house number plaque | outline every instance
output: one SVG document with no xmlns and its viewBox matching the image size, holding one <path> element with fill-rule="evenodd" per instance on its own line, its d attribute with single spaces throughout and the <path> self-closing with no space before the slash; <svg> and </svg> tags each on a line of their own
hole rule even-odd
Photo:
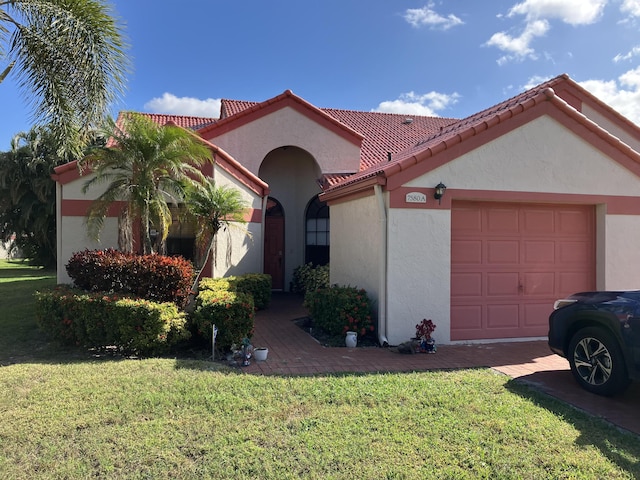
<svg viewBox="0 0 640 480">
<path fill-rule="evenodd" d="M 405 199 L 406 203 L 426 203 L 427 199 L 426 194 L 418 192 L 410 192 L 406 194 Z"/>
</svg>

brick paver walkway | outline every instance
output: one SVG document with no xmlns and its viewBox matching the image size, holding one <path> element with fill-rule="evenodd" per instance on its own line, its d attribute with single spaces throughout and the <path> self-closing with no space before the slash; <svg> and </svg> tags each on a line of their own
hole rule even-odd
<svg viewBox="0 0 640 480">
<path fill-rule="evenodd" d="M 527 382 L 542 391 L 633 432 L 640 434 L 640 423 L 636 411 L 640 395 L 640 387 L 635 384 L 622 396 L 614 398 L 604 398 L 590 394 L 579 387 L 572 378 L 567 360 L 551 353 L 545 341 L 512 342 L 462 345 L 440 345 L 436 354 L 403 355 L 386 348 L 368 348 L 324 347 L 292 321 L 307 316 L 308 312 L 303 308 L 301 298 L 290 294 L 274 294 L 271 306 L 266 310 L 257 313 L 255 331 L 252 342 L 255 347 L 267 347 L 269 351 L 267 360 L 263 362 L 252 361 L 251 365 L 243 368 L 244 373 L 271 375 L 300 375 L 329 374 L 343 372 L 393 372 L 464 368 L 489 367 L 520 381 Z"/>
</svg>

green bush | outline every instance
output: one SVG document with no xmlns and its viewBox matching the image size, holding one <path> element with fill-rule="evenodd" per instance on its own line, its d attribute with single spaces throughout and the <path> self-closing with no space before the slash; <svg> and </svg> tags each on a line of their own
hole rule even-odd
<svg viewBox="0 0 640 480">
<path fill-rule="evenodd" d="M 256 273 L 215 279 L 207 278 L 202 279 L 199 284 L 199 291 L 208 290 L 218 291 L 219 290 L 234 291 L 249 294 L 253 297 L 254 304 L 256 309 L 261 310 L 267 308 L 271 300 L 271 276 L 267 274 L 259 274 Z"/>
<path fill-rule="evenodd" d="M 64 344 L 98 348 L 114 346 L 124 353 L 142 355 L 154 355 L 168 352 L 171 346 L 189 337 L 186 314 L 179 311 L 176 305 L 169 302 L 159 303 L 110 294 L 84 292 L 65 286 L 58 286 L 50 290 L 36 292 L 36 316 L 39 327 Z"/>
<path fill-rule="evenodd" d="M 191 314 L 190 319 L 196 334 L 205 342 L 211 342 L 214 324 L 218 330 L 216 338 L 216 350 L 220 352 L 229 350 L 233 344 L 240 344 L 243 339 L 252 337 L 254 326 L 254 304 L 252 296 L 245 293 L 226 290 L 222 288 L 216 289 L 207 289 L 200 291 L 197 298 L 195 311 Z"/>
<path fill-rule="evenodd" d="M 330 270 L 329 265 L 319 266 L 315 266 L 311 263 L 308 263 L 295 268 L 293 273 L 292 292 L 304 295 L 308 292 L 323 288 L 328 288 L 330 280 L 329 276 Z"/>
<path fill-rule="evenodd" d="M 360 337 L 375 330 L 372 317 L 372 304 L 365 290 L 352 287 L 336 286 L 306 292 L 304 304 L 309 310 L 315 326 L 321 328 L 331 335 L 341 335 L 348 331 L 356 331 Z"/>
<path fill-rule="evenodd" d="M 105 250 L 87 250 L 73 254 L 66 266 L 67 272 L 77 287 L 90 292 L 114 292 L 132 295 L 141 298 L 158 302 L 172 302 L 184 307 L 194 276 L 193 264 L 181 257 L 171 257 L 154 254 L 150 255 L 141 255 L 121 252 L 113 249 Z"/>
</svg>

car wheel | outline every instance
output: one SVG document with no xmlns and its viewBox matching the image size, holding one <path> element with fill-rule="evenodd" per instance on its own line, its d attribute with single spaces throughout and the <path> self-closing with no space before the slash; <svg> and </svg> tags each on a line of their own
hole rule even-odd
<svg viewBox="0 0 640 480">
<path fill-rule="evenodd" d="M 614 395 L 625 390 L 630 383 L 623 355 L 619 345 L 614 336 L 602 328 L 588 327 L 577 332 L 571 340 L 567 357 L 573 374 L 579 384 L 587 390 L 593 393 L 606 396 Z"/>
</svg>

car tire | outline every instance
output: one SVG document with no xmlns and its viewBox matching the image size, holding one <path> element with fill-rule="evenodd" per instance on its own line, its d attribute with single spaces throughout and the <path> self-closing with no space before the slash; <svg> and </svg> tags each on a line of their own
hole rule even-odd
<svg viewBox="0 0 640 480">
<path fill-rule="evenodd" d="M 611 333 L 602 328 L 594 327 L 587 327 L 578 331 L 571 339 L 567 356 L 573 375 L 581 387 L 595 394 L 606 396 L 618 395 L 627 388 L 630 382 L 623 354 L 618 342 Z"/>
</svg>

